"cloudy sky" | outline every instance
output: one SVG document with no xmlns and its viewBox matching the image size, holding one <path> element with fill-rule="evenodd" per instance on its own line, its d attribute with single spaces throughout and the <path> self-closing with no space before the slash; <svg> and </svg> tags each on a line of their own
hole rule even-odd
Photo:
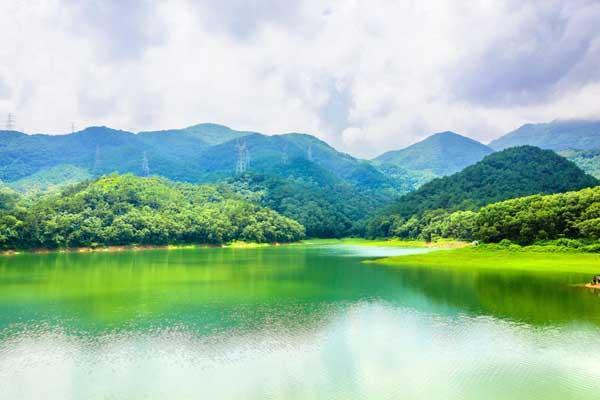
<svg viewBox="0 0 600 400">
<path fill-rule="evenodd" d="M 14 113 L 19 131 L 65 133 L 73 121 L 79 129 L 90 125 L 104 125 L 134 131 L 183 127 L 202 122 L 217 122 L 239 129 L 275 133 L 296 131 L 312 133 L 357 156 L 372 156 L 388 149 L 403 147 L 437 131 L 452 130 L 485 142 L 524 123 L 573 118 L 600 118 L 600 0 L 471 0 L 429 0 L 191 0 L 150 2 L 123 0 L 13 0 L 0 2 L 2 21 L 0 40 L 0 111 L 3 121 L 8 111 Z"/>
</svg>

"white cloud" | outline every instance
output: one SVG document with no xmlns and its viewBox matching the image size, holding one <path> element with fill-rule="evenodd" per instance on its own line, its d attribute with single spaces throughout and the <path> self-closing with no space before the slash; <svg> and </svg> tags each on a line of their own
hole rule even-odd
<svg viewBox="0 0 600 400">
<path fill-rule="evenodd" d="M 522 124 L 559 118 L 600 117 L 596 101 L 600 93 L 600 81 L 596 68 L 600 55 L 600 29 L 593 21 L 600 12 L 597 2 L 580 0 L 567 3 L 557 0 L 523 2 L 510 1 L 425 1 L 307 0 L 291 3 L 279 0 L 238 1 L 186 0 L 166 2 L 107 1 L 82 4 L 67 0 L 50 0 L 42 2 L 1 2 L 0 11 L 6 18 L 0 43 L 0 85 L 0 113 L 16 113 L 20 128 L 29 132 L 66 132 L 72 120 L 79 126 L 100 124 L 128 130 L 163 129 L 210 121 L 237 128 L 273 133 L 301 131 L 315 134 L 356 155 L 368 156 L 412 143 L 435 131 L 453 130 L 486 141 Z"/>
</svg>

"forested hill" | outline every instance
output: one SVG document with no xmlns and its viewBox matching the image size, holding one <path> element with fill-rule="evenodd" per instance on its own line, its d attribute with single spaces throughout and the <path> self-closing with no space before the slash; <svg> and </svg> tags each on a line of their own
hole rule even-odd
<svg viewBox="0 0 600 400">
<path fill-rule="evenodd" d="M 92 182 L 81 183 L 42 197 L 22 197 L 4 188 L 0 188 L 0 249 L 51 248 L 126 244 L 161 245 L 179 243 L 206 243 L 219 244 L 237 240 L 260 242 L 285 242 L 296 241 L 304 236 L 304 228 L 297 222 L 247 200 L 224 185 L 197 185 L 169 182 L 161 178 L 142 178 L 131 175 L 111 175 Z"/>
<path fill-rule="evenodd" d="M 551 151 L 529 146 L 521 146 L 512 148 L 489 155 L 479 162 L 453 175 L 436 179 L 424 185 L 416 191 L 405 195 L 389 210 L 390 214 L 395 214 L 405 217 L 416 215 L 428 210 L 443 209 L 452 211 L 474 209 L 490 203 L 512 198 L 534 194 L 548 194 L 580 189 L 597 185 L 599 181 L 584 173 L 573 163 Z"/>
<path fill-rule="evenodd" d="M 561 121 L 559 120 L 548 123 L 534 124 L 527 124 L 489 143 L 490 147 L 496 150 L 500 150 L 516 146 L 527 145 L 531 145 L 545 149 L 555 150 L 557 151 L 569 149 L 586 150 L 600 148 L 600 121 L 575 120 Z"/>
<path fill-rule="evenodd" d="M 555 250 L 563 251 L 576 249 L 600 253 L 600 186 L 577 191 L 548 195 L 536 195 L 521 197 L 487 205 L 476 211 L 461 211 L 449 212 L 445 210 L 436 210 L 427 212 L 422 215 L 409 218 L 394 216 L 390 218 L 371 221 L 368 231 L 371 236 L 393 236 L 403 238 L 433 240 L 440 238 L 451 238 L 471 241 L 478 240 L 485 242 L 501 242 L 501 246 L 513 248 L 511 242 L 526 245 L 538 243 L 548 249 L 547 245 L 554 245 Z"/>
<path fill-rule="evenodd" d="M 377 164 L 389 164 L 401 167 L 408 170 L 419 171 L 428 171 L 437 176 L 449 175 L 477 162 L 494 150 L 481 143 L 453 132 L 442 132 L 430 136 L 422 141 L 400 150 L 386 152 L 373 160 Z"/>
</svg>

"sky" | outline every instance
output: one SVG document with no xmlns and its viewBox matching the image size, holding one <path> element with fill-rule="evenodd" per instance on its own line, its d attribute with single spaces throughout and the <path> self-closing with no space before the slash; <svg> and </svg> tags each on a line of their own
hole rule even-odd
<svg viewBox="0 0 600 400">
<path fill-rule="evenodd" d="M 435 132 L 450 130 L 486 142 L 524 124 L 574 118 L 600 119 L 600 0 L 438 0 L 182 0 L 145 2 L 141 0 L 13 0 L 0 2 L 0 123 L 12 112 L 18 131 L 59 134 L 97 124 L 132 131 L 180 128 L 203 122 L 221 123 L 236 129 L 268 133 L 309 132 L 356 156 L 371 157 L 390 149 L 402 148 Z"/>
</svg>

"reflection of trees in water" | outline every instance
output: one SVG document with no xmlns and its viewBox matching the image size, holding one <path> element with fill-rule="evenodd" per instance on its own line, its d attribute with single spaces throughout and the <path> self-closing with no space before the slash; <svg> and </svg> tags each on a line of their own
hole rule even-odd
<svg viewBox="0 0 600 400">
<path fill-rule="evenodd" d="M 382 301 L 395 305 L 438 314 L 450 314 L 463 311 L 475 315 L 481 314 L 538 324 L 574 321 L 599 322 L 594 318 L 600 314 L 600 301 L 584 290 L 567 285 L 582 280 L 580 276 L 527 274 L 492 272 L 431 270 L 426 268 L 391 268 L 361 264 L 361 258 L 339 256 L 317 248 L 291 246 L 259 249 L 211 249 L 75 254 L 24 255 L 0 258 L 0 329 L 15 323 L 46 323 L 75 331 L 94 332 L 159 329 L 183 326 L 203 336 L 225 331 L 252 332 L 268 331 L 307 332 L 318 330 L 352 305 L 361 302 Z"/>
<path fill-rule="evenodd" d="M 404 269 L 386 268 L 399 286 L 420 291 L 434 302 L 448 306 L 456 307 L 472 314 L 481 314 L 541 325 L 580 321 L 593 323 L 599 325 L 600 301 L 588 291 L 572 286 L 585 280 L 580 274 L 542 274 L 494 271 L 472 271 L 467 270 L 455 271 L 421 268 L 408 268 Z"/>
<path fill-rule="evenodd" d="M 269 329 L 282 329 L 296 332 L 317 329 L 349 304 L 375 293 L 380 287 L 369 277 L 371 273 L 356 259 L 323 255 L 319 250 L 294 247 L 256 249 L 213 249 L 76 254 L 72 253 L 37 255 L 28 254 L 12 258 L 10 264 L 0 259 L 0 310 L 6 310 L 0 326 L 6 326 L 16 321 L 37 323 L 45 322 L 73 330 L 92 331 L 108 331 L 124 329 L 159 329 L 175 326 L 189 327 L 201 335 L 228 330 L 247 331 Z M 19 281 L 19 285 L 6 284 L 12 280 Z"/>
</svg>

